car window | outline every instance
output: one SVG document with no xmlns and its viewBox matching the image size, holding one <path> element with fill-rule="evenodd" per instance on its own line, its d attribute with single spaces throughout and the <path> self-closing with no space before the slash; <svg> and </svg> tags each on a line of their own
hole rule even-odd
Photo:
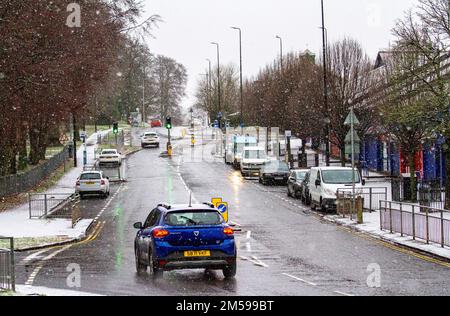
<svg viewBox="0 0 450 316">
<path fill-rule="evenodd" d="M 85 173 L 80 176 L 80 180 L 99 180 L 101 179 L 101 175 L 98 173 Z"/>
<path fill-rule="evenodd" d="M 245 151 L 245 158 L 248 159 L 266 159 L 266 155 L 265 151 L 259 150 L 249 150 Z"/>
<path fill-rule="evenodd" d="M 155 137 L 158 135 L 154 133 L 147 133 L 143 136 L 148 137 Z"/>
<path fill-rule="evenodd" d="M 115 151 L 104 151 L 103 150 L 102 155 L 114 155 L 118 153 Z"/>
<path fill-rule="evenodd" d="M 144 225 L 144 228 L 147 228 L 155 226 L 158 221 L 160 214 L 159 210 L 156 209 L 152 211 L 148 217 Z"/>
<path fill-rule="evenodd" d="M 306 178 L 307 172 L 303 172 L 297 171 L 296 174 L 296 179 L 301 181 L 305 179 Z"/>
<path fill-rule="evenodd" d="M 327 170 L 322 172 L 323 178 L 323 182 L 327 184 L 351 184 L 353 181 L 353 171 L 351 170 Z M 359 172 L 356 171 L 354 172 L 355 176 L 355 182 L 359 184 L 360 180 Z"/>
<path fill-rule="evenodd" d="M 223 220 L 222 217 L 215 211 L 190 211 L 188 212 L 175 212 L 167 214 L 165 218 L 165 224 L 172 226 L 194 226 L 205 225 L 209 226 L 222 224 Z"/>
</svg>

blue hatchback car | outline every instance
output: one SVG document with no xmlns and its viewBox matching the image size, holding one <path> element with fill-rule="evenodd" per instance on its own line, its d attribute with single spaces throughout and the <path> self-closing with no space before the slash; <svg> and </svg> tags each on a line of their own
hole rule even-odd
<svg viewBox="0 0 450 316">
<path fill-rule="evenodd" d="M 225 278 L 233 278 L 236 274 L 236 249 L 234 231 L 224 220 L 219 211 L 210 204 L 194 205 L 190 206 L 182 205 L 171 206 L 160 204 L 150 213 L 144 224 L 140 223 L 133 224 L 138 231 L 135 240 L 136 269 L 138 273 L 146 273 L 148 266 L 152 275 L 161 277 L 164 271 L 183 269 L 199 269 L 203 268 L 215 270 L 222 270 Z"/>
</svg>

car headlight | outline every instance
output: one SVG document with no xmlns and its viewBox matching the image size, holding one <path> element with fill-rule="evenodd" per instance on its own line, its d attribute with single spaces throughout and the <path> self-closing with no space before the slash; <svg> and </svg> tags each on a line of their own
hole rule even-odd
<svg viewBox="0 0 450 316">
<path fill-rule="evenodd" d="M 332 191 L 334 190 L 328 189 L 326 189 L 325 188 L 324 193 L 329 196 L 336 197 L 336 192 Z"/>
</svg>

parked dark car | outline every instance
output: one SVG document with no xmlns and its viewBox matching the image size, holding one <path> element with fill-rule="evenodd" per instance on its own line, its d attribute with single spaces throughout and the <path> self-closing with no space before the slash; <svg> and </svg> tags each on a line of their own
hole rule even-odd
<svg viewBox="0 0 450 316">
<path fill-rule="evenodd" d="M 308 172 L 305 177 L 305 178 L 302 182 L 302 190 L 301 199 L 304 204 L 308 206 L 311 205 L 310 194 L 309 188 L 310 182 L 310 178 L 311 174 L 309 170 Z"/>
<path fill-rule="evenodd" d="M 293 170 L 290 175 L 289 179 L 288 180 L 288 196 L 300 199 L 302 197 L 303 189 L 302 185 L 304 180 L 306 176 L 309 172 L 309 170 Z"/>
<path fill-rule="evenodd" d="M 284 162 L 278 161 L 270 161 L 265 163 L 260 172 L 259 178 L 259 182 L 264 185 L 272 184 L 273 185 L 277 184 L 282 185 L 287 185 L 288 179 L 290 174 L 290 170 L 288 165 Z"/>
</svg>

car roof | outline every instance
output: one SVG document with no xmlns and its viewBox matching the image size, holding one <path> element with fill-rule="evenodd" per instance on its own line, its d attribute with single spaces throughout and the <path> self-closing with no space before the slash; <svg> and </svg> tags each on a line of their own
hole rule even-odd
<svg viewBox="0 0 450 316">
<path fill-rule="evenodd" d="M 214 211 L 219 212 L 217 209 L 209 205 L 203 204 L 192 204 L 191 206 L 187 204 L 177 204 L 173 205 L 159 204 L 158 207 L 161 210 L 166 213 L 185 211 L 193 210 L 191 211 Z"/>
<path fill-rule="evenodd" d="M 109 151 L 117 151 L 117 149 L 103 149 L 102 152 Z"/>
<path fill-rule="evenodd" d="M 348 170 L 352 170 L 352 168 L 350 167 L 313 167 L 315 168 L 311 168 L 315 170 L 331 171 Z M 356 167 L 355 170 L 357 170 Z"/>
<path fill-rule="evenodd" d="M 83 171 L 81 174 L 81 175 L 86 174 L 103 174 L 103 172 L 101 171 L 97 171 L 93 170 L 95 171 Z"/>
<path fill-rule="evenodd" d="M 155 132 L 146 132 L 143 134 L 148 134 L 157 135 L 157 133 Z"/>
</svg>

